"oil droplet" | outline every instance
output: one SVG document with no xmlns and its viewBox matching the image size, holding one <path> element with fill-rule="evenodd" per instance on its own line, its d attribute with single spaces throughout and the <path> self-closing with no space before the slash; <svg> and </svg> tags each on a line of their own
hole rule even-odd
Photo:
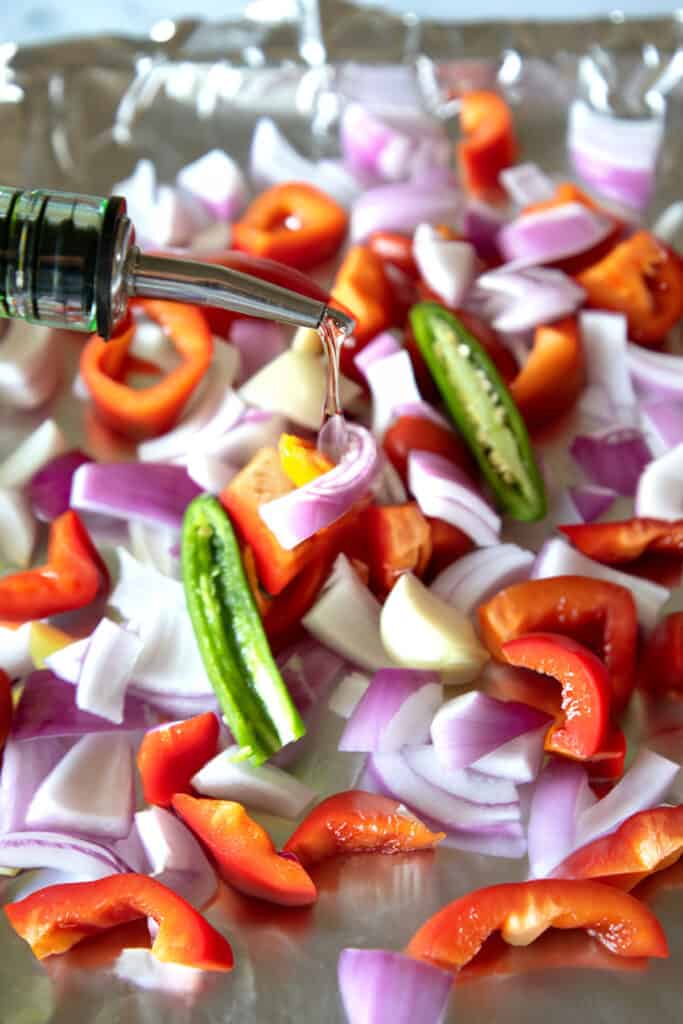
<svg viewBox="0 0 683 1024">
<path fill-rule="evenodd" d="M 344 314 L 329 308 L 318 329 L 326 357 L 327 375 L 321 430 L 318 439 L 318 448 L 335 463 L 339 461 L 346 447 L 346 428 L 340 398 L 340 358 L 341 348 L 352 327 L 352 322 Z"/>
</svg>

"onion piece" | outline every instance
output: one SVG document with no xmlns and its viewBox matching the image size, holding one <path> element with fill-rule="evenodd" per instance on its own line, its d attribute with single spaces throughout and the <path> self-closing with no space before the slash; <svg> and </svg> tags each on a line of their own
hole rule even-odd
<svg viewBox="0 0 683 1024">
<path fill-rule="evenodd" d="M 563 272 L 541 267 L 532 267 L 516 270 L 509 270 L 504 267 L 484 274 L 477 279 L 477 288 L 491 298 L 492 320 L 493 327 L 503 332 L 515 332 L 528 330 L 542 324 L 550 322 L 573 313 L 585 298 L 585 291 Z"/>
<path fill-rule="evenodd" d="M 383 116 L 358 102 L 352 102 L 345 106 L 340 119 L 340 144 L 345 164 L 354 172 L 364 176 L 377 177 L 389 181 L 400 181 L 422 171 L 425 166 L 444 167 L 449 163 L 450 146 L 438 121 L 428 121 L 424 116 L 402 117 Z"/>
<path fill-rule="evenodd" d="M 37 472 L 51 460 L 65 451 L 67 447 L 66 440 L 54 419 L 46 419 L 39 427 L 14 449 L 0 465 L 0 487 L 20 488 L 26 485 Z"/>
<path fill-rule="evenodd" d="M 375 674 L 367 690 L 354 710 L 340 739 L 338 749 L 342 751 L 363 752 L 395 752 L 405 746 L 423 743 L 428 739 L 431 720 L 443 699 L 443 689 L 434 674 L 406 669 L 384 669 Z"/>
<path fill-rule="evenodd" d="M 306 751 L 314 734 L 316 721 L 323 709 L 325 699 L 344 667 L 344 663 L 337 653 L 311 639 L 305 639 L 279 653 L 276 660 L 288 691 L 306 726 L 306 735 L 300 739 L 287 744 L 271 759 L 270 764 L 286 769 Z"/>
<path fill-rule="evenodd" d="M 494 262 L 499 262 L 501 258 L 497 240 L 499 232 L 507 221 L 506 215 L 497 207 L 477 199 L 469 198 L 466 204 L 463 221 L 463 233 L 468 242 L 472 244 L 480 258 Z"/>
<path fill-rule="evenodd" d="M 380 633 L 380 604 L 354 571 L 346 556 L 340 554 L 336 559 L 329 577 L 323 585 L 313 606 L 302 619 L 302 624 L 314 637 L 353 664 L 372 672 L 393 664 L 393 659 L 385 652 Z"/>
<path fill-rule="evenodd" d="M 14 715 L 12 735 L 16 741 L 26 741 L 44 738 L 67 737 L 78 737 L 88 734 L 116 732 L 134 732 L 147 727 L 150 723 L 144 704 L 129 695 L 126 699 L 120 723 L 116 724 L 101 716 L 82 709 L 76 704 L 76 691 L 71 683 L 59 678 L 49 668 L 32 672 L 25 681 L 21 699 Z M 52 655 L 45 661 L 54 664 Z"/>
<path fill-rule="evenodd" d="M 397 339 L 395 332 L 389 330 L 382 332 L 360 350 L 354 358 L 354 366 L 368 380 L 368 369 L 376 360 L 383 360 L 387 357 L 401 352 L 402 348 Z"/>
<path fill-rule="evenodd" d="M 17 628 L 0 627 L 0 664 L 11 678 L 18 678 L 29 672 L 33 666 L 30 648 L 31 623 L 24 623 Z"/>
<path fill-rule="evenodd" d="M 246 203 L 247 193 L 245 180 L 239 165 L 221 149 L 213 149 L 180 170 L 176 179 L 179 187 L 199 201 L 213 218 L 220 220 L 233 219 L 242 209 Z"/>
<path fill-rule="evenodd" d="M 478 605 L 500 590 L 514 583 L 527 579 L 534 561 L 534 554 L 514 544 L 497 544 L 467 553 L 442 571 L 431 584 L 430 590 L 439 597 L 464 613 L 471 615 Z"/>
<path fill-rule="evenodd" d="M 201 447 L 207 454 L 220 458 L 221 461 L 239 469 L 246 465 L 262 447 L 276 446 L 280 436 L 286 430 L 286 421 L 283 416 L 257 409 L 247 409 L 238 422 L 226 433 L 207 444 Z"/>
<path fill-rule="evenodd" d="M 441 519 L 460 529 L 481 546 L 497 544 L 501 525 L 501 520 L 466 474 L 450 460 L 432 453 L 412 450 L 408 457 L 408 476 L 409 488 L 415 497 L 423 513 L 427 516 Z"/>
<path fill-rule="evenodd" d="M 650 463 L 643 471 L 638 483 L 635 501 L 635 511 L 637 516 L 669 520 L 679 520 L 683 514 L 683 442 Z"/>
<path fill-rule="evenodd" d="M 422 278 L 429 289 L 437 295 L 444 305 L 455 308 L 460 305 L 475 276 L 477 262 L 475 249 L 470 243 L 457 240 L 446 239 L 428 223 L 421 223 L 416 228 L 413 238 L 413 255 Z"/>
<path fill-rule="evenodd" d="M 553 757 L 541 772 L 532 794 L 528 828 L 528 852 L 531 877 L 538 878 L 547 876 L 575 847 L 578 820 L 583 812 L 597 802 L 590 787 L 587 773 L 584 765 L 562 758 Z"/>
<path fill-rule="evenodd" d="M 15 566 L 22 569 L 28 567 L 36 540 L 37 526 L 28 501 L 21 491 L 13 489 L 0 487 L 0 564 Z"/>
<path fill-rule="evenodd" d="M 429 188 L 413 183 L 403 183 L 382 186 L 367 190 L 352 205 L 350 232 L 352 243 L 364 242 L 372 232 L 379 230 L 412 233 L 420 223 L 442 224 L 455 224 L 459 221 L 463 208 L 462 194 L 450 185 L 441 186 L 435 185 Z"/>
<path fill-rule="evenodd" d="M 427 745 L 406 747 L 402 752 L 403 757 L 412 770 L 431 783 L 462 799 L 478 804 L 510 804 L 518 802 L 519 798 L 515 784 L 509 780 L 495 778 L 469 768 L 454 770 L 446 769 L 437 756 L 433 745 Z"/>
<path fill-rule="evenodd" d="M 569 575 L 577 575 L 606 580 L 624 587 L 632 592 L 636 605 L 640 623 L 648 631 L 654 628 L 662 608 L 669 598 L 669 590 L 662 586 L 603 565 L 584 555 L 560 538 L 553 538 L 544 543 L 539 552 L 532 568 L 530 579 L 541 579 Z"/>
<path fill-rule="evenodd" d="M 603 241 L 613 230 L 613 220 L 577 202 L 571 202 L 530 213 L 524 214 L 501 229 L 497 242 L 505 261 L 515 262 L 515 268 L 550 263 L 582 253 Z"/>
<path fill-rule="evenodd" d="M 524 856 L 527 850 L 527 841 L 522 823 L 518 821 L 499 822 L 485 829 L 475 831 L 457 830 L 449 830 L 445 838 L 440 845 L 447 848 L 451 848 L 473 853 L 483 854 L 490 857 L 498 857 L 508 859 L 518 859 Z M 434 826 L 430 822 L 425 822 L 430 828 Z"/>
<path fill-rule="evenodd" d="M 31 478 L 28 487 L 28 493 L 34 513 L 39 519 L 50 522 L 69 509 L 72 479 L 78 467 L 93 461 L 89 456 L 78 450 L 71 450 L 51 460 Z"/>
<path fill-rule="evenodd" d="M 160 807 L 153 807 L 135 814 L 135 826 L 150 865 L 149 874 L 174 891 L 194 906 L 200 908 L 210 901 L 216 893 L 218 880 L 200 845 L 188 828 L 170 812 Z"/>
<path fill-rule="evenodd" d="M 479 763 L 482 758 L 515 738 L 549 724 L 551 719 L 540 711 L 520 702 L 507 702 L 498 700 L 478 691 L 472 691 L 449 700 L 435 715 L 431 727 L 431 736 L 436 755 L 443 765 L 451 771 L 476 765 L 476 770 L 486 772 Z"/>
<path fill-rule="evenodd" d="M 373 498 L 375 505 L 402 505 L 409 501 L 408 494 L 400 475 L 383 451 L 377 451 L 380 463 L 380 468 L 371 488 Z"/>
<path fill-rule="evenodd" d="M 408 668 L 444 672 L 444 682 L 451 684 L 463 684 L 474 680 L 489 657 L 488 652 L 479 643 L 470 619 L 435 595 L 411 573 L 407 572 L 400 576 L 383 605 L 380 620 L 381 636 L 385 649 L 395 662 Z"/>
<path fill-rule="evenodd" d="M 259 507 L 259 515 L 284 549 L 290 550 L 319 531 L 335 522 L 349 510 L 355 502 L 366 494 L 379 468 L 377 445 L 369 432 L 356 424 L 348 423 L 346 427 L 346 447 L 338 464 L 321 476 L 281 497 L 265 503 Z"/>
<path fill-rule="evenodd" d="M 287 346 L 285 335 L 281 325 L 269 321 L 247 317 L 235 320 L 229 327 L 229 339 L 240 354 L 240 368 L 238 383 L 242 384 L 269 362 L 283 352 Z"/>
<path fill-rule="evenodd" d="M 591 485 L 577 485 L 569 489 L 571 499 L 581 518 L 585 522 L 593 522 L 609 510 L 617 497 L 617 493 L 610 488 Z"/>
<path fill-rule="evenodd" d="M 128 866 L 105 846 L 82 838 L 40 831 L 20 831 L 0 835 L 0 861 L 6 866 L 24 869 L 41 868 L 58 863 L 63 871 L 93 880 L 128 871 Z"/>
<path fill-rule="evenodd" d="M 27 826 L 26 820 L 28 809 L 35 794 L 45 778 L 56 766 L 72 745 L 70 741 L 62 737 L 56 738 L 36 739 L 31 742 L 20 742 L 11 734 L 4 745 L 2 771 L 0 775 L 0 833 L 26 830 Z M 0 859 L 3 865 L 12 866 L 10 862 Z M 46 866 L 42 863 L 34 866 Z"/>
<path fill-rule="evenodd" d="M 266 764 L 256 767 L 247 762 L 234 760 L 240 748 L 232 745 L 219 753 L 192 777 L 191 784 L 201 794 L 212 798 L 236 801 L 250 808 L 292 820 L 299 818 L 316 797 L 315 791 L 274 765 Z"/>
<path fill-rule="evenodd" d="M 429 963 L 399 953 L 376 949 L 363 949 L 345 948 L 340 955 L 338 965 L 338 981 L 344 1008 L 349 1024 L 386 1024 L 390 1019 L 392 1024 L 440 1024 L 444 1019 L 453 979 L 450 973 Z"/>
<path fill-rule="evenodd" d="M 641 432 L 628 428 L 609 429 L 593 434 L 575 436 L 569 449 L 572 456 L 592 483 L 611 489 L 618 494 L 628 497 L 634 497 L 642 471 L 652 459 L 652 455 Z"/>
<path fill-rule="evenodd" d="M 76 696 L 77 707 L 82 710 L 106 719 L 115 724 L 123 724 L 126 689 L 137 661 L 144 646 L 138 637 L 110 620 L 103 618 L 91 634 L 77 683 Z"/>
<path fill-rule="evenodd" d="M 582 846 L 618 828 L 624 820 L 634 814 L 659 804 L 666 794 L 680 769 L 680 765 L 646 748 L 641 748 L 632 765 L 615 787 L 600 800 L 583 811 L 578 820 L 575 847 Z"/>
<path fill-rule="evenodd" d="M 626 349 L 626 365 L 631 379 L 639 397 L 658 402 L 683 399 L 683 359 L 680 355 L 648 350 L 633 344 L 627 344 Z"/>
<path fill-rule="evenodd" d="M 59 376 L 58 346 L 49 332 L 44 328 L 18 319 L 9 323 L 0 348 L 0 401 L 5 408 L 9 406 L 18 409 L 33 409 L 43 404 L 53 393 L 57 387 Z"/>
<path fill-rule="evenodd" d="M 179 568 L 179 558 L 173 553 L 173 549 L 179 544 L 180 532 L 176 529 L 159 525 L 153 526 L 135 520 L 128 523 L 130 546 L 133 556 L 139 561 L 149 564 L 160 573 L 172 578 L 178 578 Z"/>
<path fill-rule="evenodd" d="M 683 443 L 683 400 L 668 400 L 640 402 L 640 409 L 644 430 L 649 446 L 655 457 L 661 456 L 674 447 Z"/>
<path fill-rule="evenodd" d="M 472 763 L 471 769 L 498 779 L 506 779 L 520 785 L 531 782 L 537 778 L 543 762 L 545 737 L 549 726 L 545 724 L 540 727 L 532 730 L 510 740 Z"/>
<path fill-rule="evenodd" d="M 200 492 L 183 467 L 147 462 L 143 464 L 132 463 L 91 463 L 81 466 L 74 474 L 71 493 L 71 506 L 79 510 L 93 512 L 127 520 L 134 518 L 146 523 L 180 527 L 185 508 Z"/>
<path fill-rule="evenodd" d="M 615 420 L 622 425 L 638 425 L 636 398 L 631 380 L 627 351 L 634 346 L 628 346 L 626 317 L 621 314 L 584 309 L 579 315 L 579 325 L 584 358 L 588 390 L 600 394 L 599 411 L 604 419 L 614 425 Z M 585 399 L 581 398 L 579 406 L 584 407 Z"/>
<path fill-rule="evenodd" d="M 124 734 L 84 735 L 65 755 L 39 786 L 29 806 L 26 818 L 27 824 L 36 828 L 79 833 L 98 838 L 124 838 L 129 834 L 133 819 L 134 795 L 133 759 L 130 741 Z"/>
<path fill-rule="evenodd" d="M 186 459 L 186 469 L 188 477 L 203 491 L 213 494 L 219 494 L 231 481 L 239 471 L 237 467 L 226 462 L 214 455 L 206 452 L 194 452 Z"/>
<path fill-rule="evenodd" d="M 521 206 L 525 206 L 545 201 L 553 197 L 555 190 L 552 180 L 535 163 L 527 162 L 503 169 L 499 175 L 499 181 L 513 202 Z"/>
<path fill-rule="evenodd" d="M 344 677 L 334 691 L 328 702 L 329 709 L 338 716 L 348 720 L 370 685 L 370 679 L 360 672 L 352 671 Z"/>
<path fill-rule="evenodd" d="M 363 371 L 372 395 L 372 429 L 375 436 L 381 440 L 393 419 L 396 418 L 398 406 L 422 402 L 418 389 L 410 356 L 405 349 L 400 349 L 394 353 L 365 364 Z"/>
</svg>

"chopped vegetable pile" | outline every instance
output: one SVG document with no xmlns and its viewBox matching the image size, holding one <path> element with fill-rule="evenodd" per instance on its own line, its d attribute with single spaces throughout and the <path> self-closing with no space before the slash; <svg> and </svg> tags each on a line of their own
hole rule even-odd
<svg viewBox="0 0 683 1024">
<path fill-rule="evenodd" d="M 466 851 L 527 862 L 528 875 L 454 897 L 420 927 L 403 949 L 344 949 L 339 957 L 339 992 L 350 1024 L 442 1021 L 451 989 L 471 977 L 526 969 L 503 945 L 528 946 L 549 929 L 576 930 L 605 957 L 600 965 L 668 956 L 667 936 L 650 908 L 646 881 L 683 856 L 683 719 L 670 712 L 683 693 L 683 614 L 670 608 L 683 570 L 683 357 L 675 354 L 683 313 L 683 257 L 641 221 L 653 184 L 661 125 L 642 126 L 636 166 L 620 160 L 629 128 L 577 101 L 570 112 L 569 153 L 580 183 L 552 179 L 524 158 L 505 97 L 481 90 L 462 97 L 456 148 L 440 123 L 418 112 L 402 119 L 353 101 L 340 112 L 341 161 L 304 159 L 267 118 L 255 126 L 249 180 L 228 154 L 215 149 L 181 171 L 175 185 L 160 184 L 147 160 L 120 186 L 145 246 L 200 246 L 204 230 L 223 227 L 225 246 L 203 257 L 332 302 L 356 321 L 340 353 L 343 420 L 334 416 L 319 433 L 328 370 L 316 332 L 284 329 L 221 310 L 136 300 L 113 340 L 88 339 L 68 403 L 81 403 L 85 432 L 72 437 L 56 410 L 0 461 L 0 866 L 18 877 L 3 893 L 8 923 L 42 960 L 136 917 L 153 921 L 149 957 L 196 973 L 232 970 L 233 952 L 221 920 L 221 888 L 305 915 L 325 885 L 322 863 L 338 856 L 398 854 L 422 857 L 428 871 Z M 0 348 L 0 397 L 18 417 L 42 408 L 60 387 L 58 342 L 40 330 L 12 324 Z M 340 718 L 336 785 L 298 771 L 325 718 Z M 132 949 L 118 949 L 117 971 L 130 979 Z M 565 946 L 567 963 L 581 964 L 586 947 Z M 640 735 L 625 728 L 638 709 Z"/>
</svg>

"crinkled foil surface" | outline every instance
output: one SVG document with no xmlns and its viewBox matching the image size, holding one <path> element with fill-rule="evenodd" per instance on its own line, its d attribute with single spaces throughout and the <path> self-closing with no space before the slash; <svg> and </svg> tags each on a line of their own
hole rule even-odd
<svg viewBox="0 0 683 1024">
<path fill-rule="evenodd" d="M 340 0 L 323 0 L 320 8 L 281 0 L 257 0 L 241 21 L 214 24 L 179 22 L 170 41 L 98 38 L 23 49 L 0 44 L 0 183 L 105 193 L 143 157 L 152 157 L 162 179 L 172 180 L 179 167 L 217 145 L 244 160 L 256 117 L 271 115 L 300 150 L 317 156 L 334 154 L 339 105 L 348 96 L 368 97 L 392 74 L 392 98 L 454 120 L 448 97 L 473 86 L 498 85 L 514 107 L 525 156 L 555 173 L 564 170 L 567 104 L 578 94 L 623 113 L 664 115 L 668 130 L 660 164 L 658 191 L 649 218 L 681 195 L 683 150 L 683 18 L 546 23 L 441 24 L 357 8 Z M 320 900 L 312 911 L 260 907 L 224 890 L 207 915 L 233 942 L 237 967 L 230 975 L 207 976 L 197 991 L 178 994 L 142 989 L 111 974 L 105 950 L 74 952 L 39 964 L 0 915 L 0 1024 L 271 1024 L 288 1021 L 333 1024 L 344 1020 L 335 977 L 338 952 L 346 946 L 402 948 L 420 923 L 447 902 L 481 885 L 523 879 L 527 863 L 447 850 L 437 856 L 364 857 L 331 863 L 319 878 Z M 455 985 L 448 1019 L 463 1024 L 677 1023 L 683 1015 L 683 872 L 679 888 L 661 892 L 652 903 L 666 930 L 671 949 L 670 960 L 603 971 L 563 933 L 553 952 L 515 976 L 496 975 Z M 355 768 L 334 753 L 342 721 L 329 714 L 298 772 L 325 793 L 350 786 Z M 75 400 L 62 397 L 55 413 L 77 443 L 84 424 L 68 410 Z M 13 444 L 0 414 L 0 453 Z M 11 897 L 15 882 L 0 881 L 0 903 Z M 286 829 L 272 821 L 276 841 L 285 839 Z"/>
</svg>

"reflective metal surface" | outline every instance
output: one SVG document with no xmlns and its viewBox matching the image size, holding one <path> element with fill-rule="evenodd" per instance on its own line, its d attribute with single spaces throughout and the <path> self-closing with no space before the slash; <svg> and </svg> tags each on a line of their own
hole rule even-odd
<svg viewBox="0 0 683 1024">
<path fill-rule="evenodd" d="M 182 165 L 218 144 L 245 160 L 255 118 L 273 116 L 295 146 L 314 155 L 333 155 L 340 100 L 375 89 L 373 64 L 394 65 L 393 94 L 442 114 L 451 126 L 454 95 L 467 86 L 499 83 L 513 105 L 525 156 L 558 173 L 564 171 L 567 102 L 600 80 L 607 102 L 633 109 L 664 107 L 669 129 L 661 161 L 658 193 L 648 218 L 682 195 L 683 122 L 680 84 L 682 24 L 677 18 L 635 22 L 612 20 L 579 24 L 440 25 L 399 18 L 332 0 L 317 11 L 308 4 L 300 18 L 277 19 L 278 2 L 249 5 L 254 17 L 220 26 L 181 22 L 167 44 L 106 39 L 16 51 L 0 45 L 0 181 L 104 194 L 131 171 L 138 157 L 153 157 L 162 179 L 171 180 Z M 525 877 L 526 861 L 499 860 L 452 849 L 430 855 L 336 861 L 316 874 L 321 900 L 310 912 L 254 905 L 226 889 L 207 914 L 234 944 L 236 968 L 230 976 L 207 977 L 200 989 L 184 996 L 145 990 L 113 977 L 106 948 L 91 946 L 40 964 L 0 917 L 0 1021 L 4 1024 L 260 1024 L 295 1022 L 339 1024 L 344 1020 L 336 982 L 336 960 L 344 945 L 400 949 L 423 920 L 445 903 L 478 886 Z M 680 1021 L 683 969 L 683 870 L 674 871 L 658 892 L 652 886 L 649 897 L 667 932 L 672 957 L 648 966 L 614 963 L 610 968 L 588 938 L 565 935 L 519 953 L 511 967 L 454 985 L 448 1019 L 461 1024 L 574 1024 L 578 1021 L 605 1024 L 673 1024 Z M 360 768 L 358 758 L 335 751 L 342 722 L 328 712 L 296 772 L 325 794 L 354 784 Z M 66 386 L 50 411 L 71 439 L 102 458 L 128 458 L 132 452 L 100 427 Z M 43 410 L 10 424 L 0 408 L 0 457 L 47 412 Z M 63 336 L 64 379 L 73 375 L 82 340 Z M 276 841 L 284 840 L 292 826 L 270 819 Z M 0 898 L 10 898 L 17 882 L 0 881 Z M 638 715 L 634 713 L 632 735 L 638 734 Z"/>
</svg>

